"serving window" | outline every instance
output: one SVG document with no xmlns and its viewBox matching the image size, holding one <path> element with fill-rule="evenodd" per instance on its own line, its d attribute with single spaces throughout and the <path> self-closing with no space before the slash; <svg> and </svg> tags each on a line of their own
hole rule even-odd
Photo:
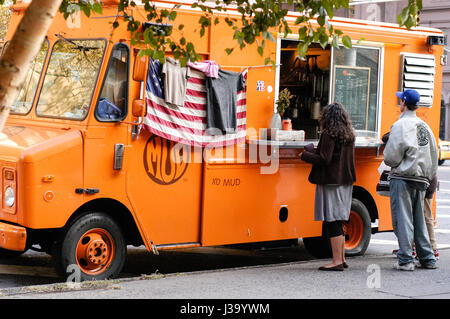
<svg viewBox="0 0 450 319">
<path fill-rule="evenodd" d="M 343 104 L 349 113 L 354 128 L 358 136 L 370 136 L 375 133 L 374 137 L 376 136 L 378 115 L 379 95 L 379 88 L 380 48 L 362 47 L 353 47 L 351 50 L 341 47 L 338 49 L 333 48 L 333 69 L 331 102 L 338 102 Z"/>
<path fill-rule="evenodd" d="M 287 39 L 281 39 L 279 49 L 279 61 L 280 65 L 278 93 L 287 88 L 294 97 L 291 100 L 291 104 L 282 116 L 291 120 L 293 130 L 305 130 L 305 139 L 319 139 L 319 127 L 318 118 L 323 107 L 332 102 L 342 103 L 348 111 L 357 136 L 377 138 L 380 98 L 381 47 L 354 46 L 351 50 L 343 47 L 333 48 L 329 45 L 324 49 L 318 44 L 312 44 L 304 58 L 299 57 L 297 51 L 298 41 Z"/>
</svg>

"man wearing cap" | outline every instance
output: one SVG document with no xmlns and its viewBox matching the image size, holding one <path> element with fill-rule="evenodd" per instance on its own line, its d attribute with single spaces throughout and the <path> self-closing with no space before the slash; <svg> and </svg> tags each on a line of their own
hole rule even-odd
<svg viewBox="0 0 450 319">
<path fill-rule="evenodd" d="M 391 167 L 390 182 L 390 197 L 393 228 L 398 240 L 399 248 L 397 255 L 398 261 L 393 267 L 400 270 L 414 270 L 415 266 L 412 251 L 412 242 L 415 242 L 420 267 L 428 269 L 436 269 L 436 259 L 430 243 L 423 212 L 424 199 L 425 193 L 431 181 L 436 175 L 438 163 L 437 144 L 432 132 L 428 125 L 415 115 L 421 95 L 416 91 L 408 89 L 403 92 L 396 92 L 397 96 L 400 100 L 400 108 L 401 114 L 398 120 L 392 125 L 387 143 L 384 150 L 384 163 Z"/>
</svg>

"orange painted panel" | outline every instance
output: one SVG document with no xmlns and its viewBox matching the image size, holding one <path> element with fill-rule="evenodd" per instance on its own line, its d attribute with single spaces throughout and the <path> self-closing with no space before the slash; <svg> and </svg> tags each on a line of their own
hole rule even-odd
<svg viewBox="0 0 450 319">
<path fill-rule="evenodd" d="M 204 179 L 204 199 L 202 225 L 202 244 L 211 245 L 262 241 L 304 237 L 321 235 L 321 223 L 314 221 L 313 214 L 315 186 L 307 182 L 310 165 L 299 163 L 285 164 L 281 163 L 279 171 L 275 174 L 265 175 L 261 174 L 259 165 L 206 165 Z M 280 211 L 284 206 L 287 210 L 287 217 L 286 221 L 280 220 Z"/>
<path fill-rule="evenodd" d="M 127 150 L 125 166 L 126 175 L 126 193 L 139 222 L 142 226 L 147 241 L 157 245 L 178 243 L 199 242 L 200 238 L 200 224 L 202 177 L 202 163 L 195 163 L 194 157 L 199 157 L 192 153 L 191 163 L 176 163 L 175 157 L 173 157 L 174 143 L 143 131 L 138 140 L 133 141 Z"/>
</svg>

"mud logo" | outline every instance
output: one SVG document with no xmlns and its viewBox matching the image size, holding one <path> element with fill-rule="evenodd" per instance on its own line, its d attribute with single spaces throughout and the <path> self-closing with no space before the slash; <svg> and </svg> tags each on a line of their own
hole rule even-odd
<svg viewBox="0 0 450 319">
<path fill-rule="evenodd" d="M 179 152 L 176 152 L 175 143 L 157 136 L 153 134 L 149 139 L 144 149 L 144 166 L 148 176 L 155 182 L 161 185 L 169 185 L 178 181 L 185 173 L 188 165 L 188 162 L 182 159 L 183 154 Z"/>
</svg>

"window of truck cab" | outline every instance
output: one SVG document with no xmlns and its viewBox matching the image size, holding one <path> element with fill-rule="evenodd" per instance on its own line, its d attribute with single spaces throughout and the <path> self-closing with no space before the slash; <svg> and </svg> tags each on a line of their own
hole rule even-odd
<svg viewBox="0 0 450 319">
<path fill-rule="evenodd" d="M 102 87 L 95 110 L 95 116 L 98 121 L 105 122 L 109 122 L 122 120 L 127 116 L 128 94 L 129 68 L 130 51 L 128 45 L 121 43 L 117 43 L 113 48 L 109 59 L 108 66 L 103 82 Z"/>
<path fill-rule="evenodd" d="M 277 65 L 280 65 L 277 78 L 278 82 L 276 96 L 285 88 L 295 97 L 291 99 L 291 106 L 287 110 L 285 116 L 291 119 L 293 130 L 305 130 L 305 138 L 313 140 L 319 138 L 320 129 L 318 119 L 321 111 L 328 103 L 337 102 L 342 103 L 349 113 L 355 133 L 359 137 L 378 138 L 378 132 L 380 93 L 380 79 L 382 50 L 381 46 L 359 46 L 354 45 L 352 49 L 347 49 L 343 47 L 335 48 L 328 45 L 323 49 L 318 43 L 312 43 L 304 59 L 299 57 L 297 51 L 298 41 L 293 39 L 278 39 Z"/>
<path fill-rule="evenodd" d="M 36 109 L 37 116 L 78 120 L 83 120 L 87 116 L 98 77 L 106 46 L 106 39 L 68 39 L 60 37 L 60 40 L 54 43 Z"/>
<path fill-rule="evenodd" d="M 36 93 L 40 78 L 42 74 L 49 47 L 49 41 L 45 39 L 38 53 L 31 63 L 26 75 L 25 79 L 20 88 L 16 99 L 12 105 L 11 110 L 11 114 L 18 114 L 23 115 L 28 114 L 32 107 L 33 103 Z M 4 50 L 9 42 L 7 42 L 2 50 Z"/>
</svg>

